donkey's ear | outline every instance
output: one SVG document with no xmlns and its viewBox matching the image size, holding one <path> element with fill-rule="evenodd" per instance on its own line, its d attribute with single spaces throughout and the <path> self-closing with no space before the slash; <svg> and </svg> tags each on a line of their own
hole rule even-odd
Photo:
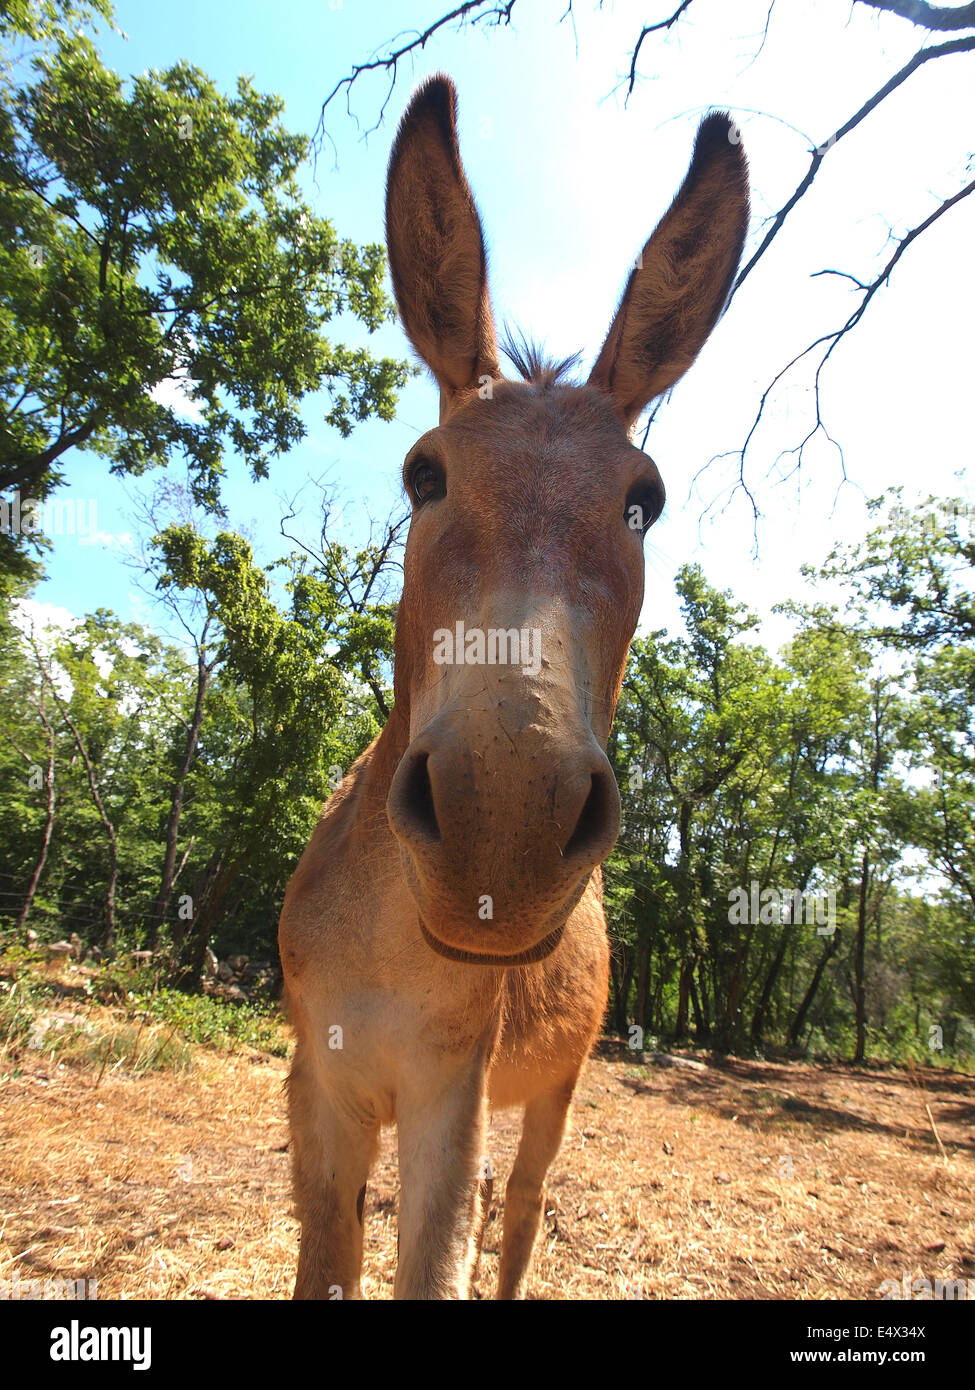
<svg viewBox="0 0 975 1390">
<path fill-rule="evenodd" d="M 631 274 L 620 305 L 590 377 L 590 382 L 611 394 L 617 410 L 628 429 L 647 403 L 673 386 L 694 361 L 721 314 L 729 296 L 744 245 L 749 215 L 747 164 L 736 126 L 725 113 L 712 113 L 700 124 L 688 173 L 671 206 L 644 247 L 637 266 Z"/>
<path fill-rule="evenodd" d="M 480 376 L 499 377 L 498 350 L 487 285 L 486 257 L 479 215 L 461 163 L 456 130 L 456 90 L 448 77 L 437 74 L 417 90 L 402 120 L 390 159 L 386 199 L 386 230 L 392 281 L 403 324 L 411 342 L 434 373 L 448 402 L 452 393 L 476 384 Z"/>
</svg>

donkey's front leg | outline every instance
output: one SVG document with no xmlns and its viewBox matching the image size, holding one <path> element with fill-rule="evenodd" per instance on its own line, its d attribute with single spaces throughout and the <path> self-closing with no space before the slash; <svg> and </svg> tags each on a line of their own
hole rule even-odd
<svg viewBox="0 0 975 1390">
<path fill-rule="evenodd" d="M 471 1268 L 471 1240 L 478 1189 L 479 1160 L 483 1149 L 488 1065 L 494 1038 L 488 1046 L 483 1038 L 467 1059 L 441 1058 L 417 1069 L 423 1082 L 412 1085 L 397 1098 L 398 1141 L 400 1178 L 399 1253 L 394 1295 L 398 1299 L 433 1300 L 467 1298 Z"/>
<path fill-rule="evenodd" d="M 379 1123 L 374 1118 L 353 1113 L 348 1106 L 324 1091 L 309 1053 L 299 1041 L 288 1085 L 292 1140 L 292 1172 L 296 1207 L 301 1226 L 298 1270 L 294 1298 L 299 1299 L 347 1300 L 359 1298 L 363 1240 L 363 1208 L 367 1178 L 378 1144 Z"/>
<path fill-rule="evenodd" d="M 549 1168 L 559 1150 L 576 1078 L 574 1077 L 529 1102 L 526 1108 L 521 1141 L 506 1189 L 504 1208 L 502 1249 L 497 1297 L 503 1300 L 521 1297 L 544 1207 L 543 1184 Z"/>
</svg>

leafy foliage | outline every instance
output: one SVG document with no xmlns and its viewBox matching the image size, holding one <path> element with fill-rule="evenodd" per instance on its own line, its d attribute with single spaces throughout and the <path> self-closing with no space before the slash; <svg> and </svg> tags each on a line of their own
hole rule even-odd
<svg viewBox="0 0 975 1390">
<path fill-rule="evenodd" d="M 362 419 L 392 417 L 397 391 L 412 371 L 407 364 L 328 340 L 323 330 L 340 314 L 372 331 L 394 314 L 382 283 L 386 260 L 381 245 L 356 246 L 304 203 L 297 178 L 310 144 L 281 125 L 282 102 L 241 78 L 232 97 L 223 96 L 205 73 L 186 63 L 126 80 L 104 66 L 86 31 L 86 8 L 50 0 L 45 6 L 5 5 L 0 40 L 0 233 L 0 490 L 42 501 L 64 476 L 62 459 L 72 447 L 97 451 L 117 474 L 135 475 L 183 456 L 197 501 L 218 509 L 227 452 L 240 456 L 256 476 L 266 476 L 271 462 L 305 437 L 301 401 L 323 389 L 331 399 L 324 419 L 345 435 Z M 17 567 L 23 545 L 5 536 L 0 563 Z"/>
</svg>

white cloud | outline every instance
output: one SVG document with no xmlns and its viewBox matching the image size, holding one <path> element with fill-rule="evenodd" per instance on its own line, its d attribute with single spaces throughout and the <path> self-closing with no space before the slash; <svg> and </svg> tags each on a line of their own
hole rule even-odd
<svg viewBox="0 0 975 1390">
<path fill-rule="evenodd" d="M 62 606 L 43 602 L 33 599 L 24 599 L 14 606 L 10 618 L 17 629 L 26 634 L 32 630 L 38 635 L 54 631 L 58 633 L 64 632 L 78 621 L 77 616 Z"/>
<path fill-rule="evenodd" d="M 128 532 L 114 533 L 99 530 L 90 535 L 83 536 L 79 535 L 77 539 L 79 544 L 85 546 L 97 545 L 112 549 L 116 549 L 126 551 L 131 550 L 133 542 L 132 534 Z"/>
<path fill-rule="evenodd" d="M 194 383 L 184 368 L 170 377 L 165 379 L 152 388 L 149 394 L 155 402 L 195 422 L 200 422 L 203 417 L 202 406 L 191 398 L 191 393 Z"/>
<path fill-rule="evenodd" d="M 52 649 L 59 638 L 77 622 L 77 617 L 64 607 L 31 599 L 23 599 L 11 609 L 11 621 L 14 627 L 26 635 L 32 635 L 37 646 L 43 655 L 58 696 L 63 700 L 69 700 L 72 692 L 71 682 L 65 671 L 51 656 Z"/>
</svg>

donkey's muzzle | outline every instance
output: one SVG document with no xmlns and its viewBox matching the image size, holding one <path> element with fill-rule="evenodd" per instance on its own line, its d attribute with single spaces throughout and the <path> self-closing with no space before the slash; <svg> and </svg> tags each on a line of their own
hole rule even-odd
<svg viewBox="0 0 975 1390">
<path fill-rule="evenodd" d="M 594 867 L 608 854 L 618 833 L 620 807 L 618 790 L 607 757 L 587 730 L 573 748 L 555 750 L 551 737 L 538 730 L 463 737 L 458 729 L 427 727 L 407 749 L 393 778 L 387 802 L 388 821 L 401 846 L 404 868 L 428 944 L 449 958 L 497 965 L 525 964 L 554 950 L 568 915 L 579 900 Z"/>
</svg>

